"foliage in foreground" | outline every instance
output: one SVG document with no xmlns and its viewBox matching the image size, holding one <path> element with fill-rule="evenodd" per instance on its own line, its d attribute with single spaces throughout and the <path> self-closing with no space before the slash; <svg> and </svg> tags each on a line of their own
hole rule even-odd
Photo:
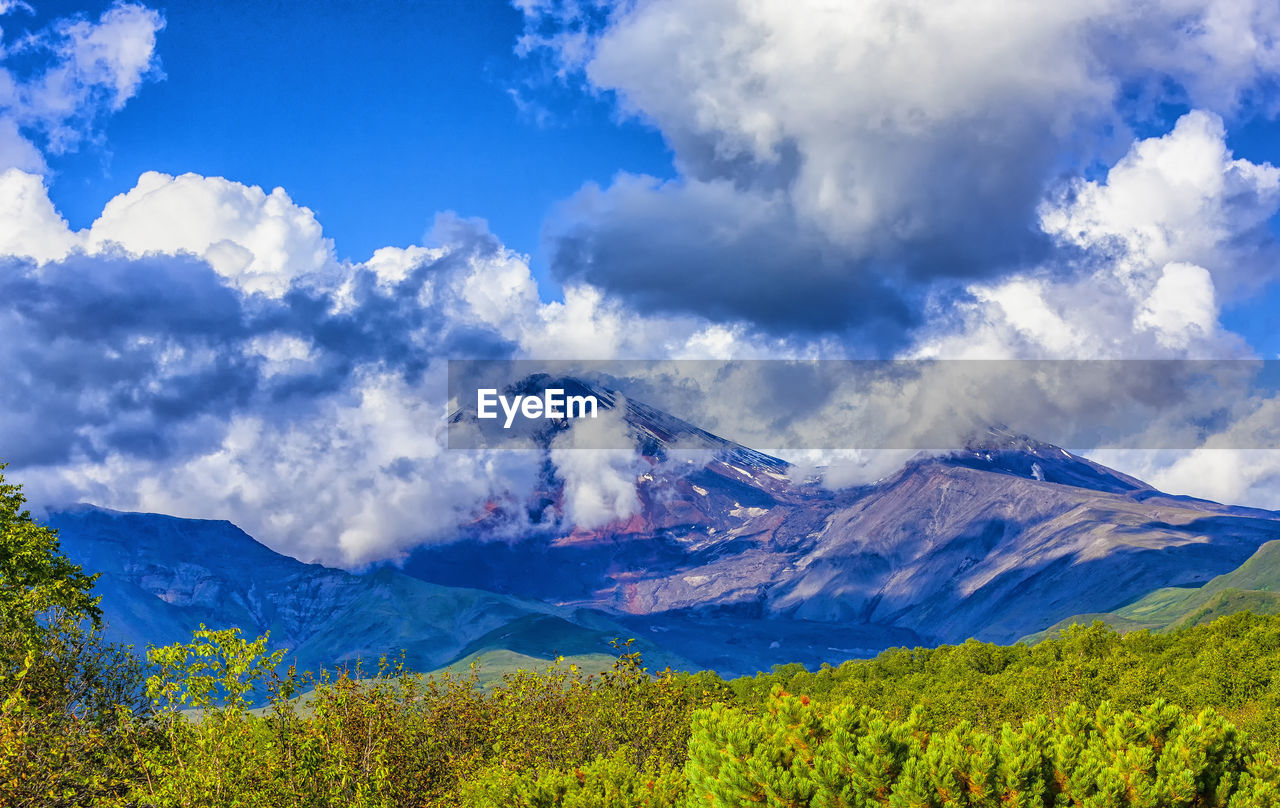
<svg viewBox="0 0 1280 808">
<path fill-rule="evenodd" d="M 265 640 L 245 641 L 236 630 L 199 631 L 192 643 L 152 650 L 147 691 L 157 707 L 153 714 L 117 711 L 110 735 L 127 741 L 132 756 L 68 758 L 61 761 L 95 789 L 13 798 L 19 793 L 0 783 L 0 797 L 13 805 L 283 806 L 380 806 L 707 808 L 758 805 L 798 808 L 1024 806 L 1261 808 L 1280 805 L 1280 771 L 1256 743 L 1213 709 L 1188 710 L 1158 700 L 1137 711 L 1069 703 L 1053 715 L 1039 714 L 989 730 L 965 720 L 940 725 L 920 706 L 899 717 L 847 699 L 815 700 L 776 688 L 759 702 L 733 704 L 733 691 L 710 675 L 648 674 L 625 646 L 614 669 L 597 679 L 567 666 L 509 675 L 494 688 L 479 687 L 475 676 L 425 678 L 384 663 L 372 678 L 346 673 L 316 679 L 276 673 L 279 656 L 265 653 Z M 266 712 L 249 710 L 249 687 L 266 683 L 273 696 Z M 315 688 L 306 713 L 295 696 L 303 686 Z"/>
<path fill-rule="evenodd" d="M 897 808 L 960 806 L 1225 806 L 1236 808 L 1274 805 L 1280 798 L 1274 766 L 1261 759 L 1231 724 L 1209 710 L 1194 716 L 1161 702 L 1138 713 L 1117 712 L 1105 704 L 1095 712 L 1073 703 L 1055 721 L 1041 715 L 1016 727 L 1007 724 L 995 733 L 978 730 L 965 721 L 937 734 L 925 731 L 917 711 L 903 721 L 888 720 L 876 710 L 844 704 L 827 711 L 817 709 L 808 699 L 777 692 L 763 715 L 721 705 L 696 715 L 687 770 L 689 805 L 719 808 L 755 804 L 832 807 L 885 805 Z"/>
<path fill-rule="evenodd" d="M 811 672 L 798 665 L 779 666 L 771 673 L 732 681 L 736 702 L 750 709 L 760 709 L 776 686 L 827 704 L 849 702 L 875 707 L 899 719 L 918 709 L 927 727 L 938 731 L 964 720 L 993 733 L 1006 723 L 1018 724 L 1037 715 L 1059 716 L 1074 701 L 1095 710 L 1105 701 L 1122 710 L 1138 710 L 1160 699 L 1193 712 L 1210 707 L 1246 732 L 1270 756 L 1280 759 L 1280 617 L 1237 613 L 1208 624 L 1162 634 L 1140 631 L 1123 635 L 1099 622 L 1089 627 L 1074 625 L 1060 635 L 1033 645 L 1001 646 L 972 640 L 959 645 L 885 651 L 873 659 L 852 661 Z"/>
<path fill-rule="evenodd" d="M 0 804 L 8 807 L 58 805 L 109 805 L 127 798 L 140 773 L 134 755 L 137 741 L 145 742 L 146 730 L 131 734 L 122 730 L 135 711 L 147 715 L 148 705 L 142 690 L 142 666 L 129 650 L 104 644 L 98 631 L 101 612 L 91 591 L 95 576 L 87 575 L 61 553 L 56 533 L 32 520 L 19 486 L 6 482 L 0 473 Z"/>
<path fill-rule="evenodd" d="M 239 805 L 362 806 L 458 805 L 465 787 L 481 773 L 500 773 L 515 789 L 521 777 L 539 778 L 585 767 L 606 777 L 656 768 L 672 776 L 683 764 L 692 711 L 712 701 L 711 693 L 697 688 L 698 680 L 665 672 L 651 677 L 624 645 L 615 668 L 598 677 L 586 677 L 574 666 L 554 666 L 546 673 L 518 672 L 489 689 L 479 687 L 476 676 L 425 678 L 384 663 L 374 677 L 361 678 L 359 671 L 318 678 L 272 674 L 280 657 L 264 654 L 264 641 L 247 642 L 235 631 L 199 631 L 193 644 L 152 650 L 149 692 L 163 704 L 157 719 L 159 742 L 140 752 L 147 779 L 134 794 L 141 804 L 169 806 Z M 251 713 L 246 695 L 253 682 L 267 680 L 274 696 L 265 714 Z M 313 688 L 305 715 L 293 697 L 303 687 Z"/>
</svg>

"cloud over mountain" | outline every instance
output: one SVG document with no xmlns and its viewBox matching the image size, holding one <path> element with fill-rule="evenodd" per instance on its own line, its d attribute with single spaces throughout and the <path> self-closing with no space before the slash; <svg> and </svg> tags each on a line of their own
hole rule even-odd
<svg viewBox="0 0 1280 808">
<path fill-rule="evenodd" d="M 436 223 L 440 246 L 380 249 L 366 262 L 338 262 L 311 211 L 293 203 L 281 188 L 268 192 L 219 178 L 146 174 L 132 190 L 111 201 L 91 228 L 72 232 L 57 214 L 39 177 L 13 169 L 0 176 L 13 232 L 40 234 L 7 242 L 0 264 L 0 360 L 14 381 L 4 390 L 0 442 L 37 496 L 51 503 L 76 499 L 190 515 L 231 513 L 280 547 L 305 557 L 350 564 L 394 555 L 407 544 L 451 532 L 491 501 L 530 493 L 537 472 L 522 456 L 472 454 L 444 449 L 444 371 L 448 357 L 567 356 L 669 353 L 724 332 L 695 318 L 642 318 L 588 288 L 569 288 L 562 302 L 542 303 L 525 258 L 508 250 L 479 223 L 445 216 Z M 572 472 L 571 453 L 562 457 L 576 512 L 589 513 L 600 478 Z M 625 492 L 607 507 L 623 508 Z"/>
</svg>

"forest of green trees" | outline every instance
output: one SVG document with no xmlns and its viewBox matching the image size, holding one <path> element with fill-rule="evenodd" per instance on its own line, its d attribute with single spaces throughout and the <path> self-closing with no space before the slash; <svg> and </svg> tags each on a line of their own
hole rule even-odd
<svg viewBox="0 0 1280 808">
<path fill-rule="evenodd" d="M 624 641 L 613 669 L 596 676 L 564 663 L 481 686 L 476 674 L 423 677 L 384 660 L 373 669 L 308 673 L 284 670 L 264 638 L 248 639 L 233 630 L 202 629 L 184 644 L 149 650 L 144 659 L 102 641 L 92 579 L 61 556 L 55 534 L 31 520 L 18 487 L 0 481 L 0 806 L 547 806 L 786 806 L 928 808 L 951 806 L 1225 806 L 1235 808 L 1280 805 L 1280 619 L 1243 613 L 1168 634 L 1119 634 L 1103 625 L 1077 626 L 1035 645 L 998 646 L 974 641 L 932 649 L 899 649 L 811 672 L 796 664 L 728 682 L 712 673 L 651 672 Z"/>
</svg>

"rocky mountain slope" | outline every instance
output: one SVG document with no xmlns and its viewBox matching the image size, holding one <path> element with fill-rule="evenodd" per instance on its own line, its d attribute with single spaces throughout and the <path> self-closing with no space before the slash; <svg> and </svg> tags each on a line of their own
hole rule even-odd
<svg viewBox="0 0 1280 808">
<path fill-rule="evenodd" d="M 625 522 L 589 531 L 555 527 L 515 544 L 486 542 L 482 523 L 461 543 L 419 549 L 404 567 L 409 574 L 442 583 L 482 587 L 565 605 L 585 606 L 612 612 L 649 636 L 703 664 L 743 670 L 791 659 L 813 663 L 899 644 L 961 642 L 969 637 L 1009 643 L 1076 613 L 1117 610 L 1160 587 L 1196 587 L 1239 566 L 1267 540 L 1280 539 L 1280 514 L 1165 494 L 1138 480 L 1053 446 L 995 428 L 953 452 L 916 457 L 895 474 L 872 485 L 835 492 L 789 477 L 788 464 L 712 436 L 700 440 L 717 451 L 715 460 L 689 471 L 663 463 L 671 435 L 708 434 L 652 408 L 627 399 L 626 421 L 653 470 L 636 481 L 643 512 Z M 716 637 L 742 637 L 740 649 L 727 639 L 707 642 L 705 627 Z M 547 503 L 557 502 L 556 480 L 548 479 Z"/>
</svg>

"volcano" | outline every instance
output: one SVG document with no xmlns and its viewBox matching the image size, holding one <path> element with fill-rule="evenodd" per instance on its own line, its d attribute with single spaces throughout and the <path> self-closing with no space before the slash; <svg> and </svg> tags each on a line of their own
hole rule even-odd
<svg viewBox="0 0 1280 808">
<path fill-rule="evenodd" d="M 955 643 L 971 638 L 1010 643 L 1075 614 L 1113 611 L 1160 587 L 1196 587 L 1241 565 L 1266 541 L 1280 539 L 1280 514 L 1162 493 L 1139 480 L 1053 445 L 998 427 L 978 434 L 953 451 L 920 455 L 875 484 L 832 490 L 814 480 L 796 479 L 790 464 L 706 432 L 665 412 L 586 381 L 541 378 L 525 383 L 529 389 L 553 383 L 596 394 L 605 408 L 619 406 L 647 470 L 636 477 L 640 511 L 624 521 L 587 530 L 555 521 L 517 541 L 487 539 L 483 522 L 456 543 L 419 548 L 404 566 L 405 573 L 436 583 L 471 587 L 612 614 L 652 640 L 709 668 L 746 673 L 781 662 L 815 664 L 901 645 Z M 690 465 L 669 462 L 674 449 L 692 445 L 712 453 L 708 461 Z M 542 504 L 555 508 L 562 484 L 550 470 Z"/>
</svg>

